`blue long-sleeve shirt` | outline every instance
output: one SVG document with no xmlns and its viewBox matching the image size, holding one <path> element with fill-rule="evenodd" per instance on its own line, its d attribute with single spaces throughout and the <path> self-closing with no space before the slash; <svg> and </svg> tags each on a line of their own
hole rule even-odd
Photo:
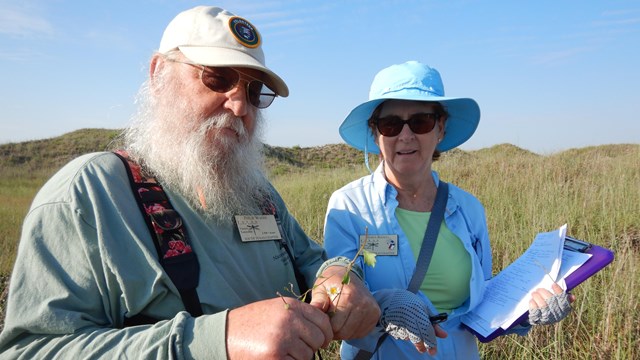
<svg viewBox="0 0 640 360">
<path fill-rule="evenodd" d="M 369 235 L 398 235 L 398 255 L 378 256 L 375 267 L 364 266 L 361 257 L 358 264 L 363 268 L 366 282 L 373 293 L 380 289 L 395 288 L 406 289 L 413 274 L 416 264 L 409 242 L 397 221 L 395 211 L 398 205 L 396 189 L 385 180 L 381 164 L 373 174 L 365 176 L 348 184 L 333 193 L 329 201 L 325 222 L 325 233 L 324 246 L 329 256 L 339 256 L 354 257 L 360 245 L 360 236 L 365 234 L 366 228 Z M 440 325 L 448 334 L 447 338 L 438 340 L 436 358 L 449 359 L 471 359 L 478 358 L 478 351 L 475 336 L 460 323 L 460 316 L 474 308 L 483 298 L 486 281 L 491 278 L 492 260 L 484 208 L 477 198 L 454 185 L 450 185 L 444 218 L 447 228 L 460 239 L 471 260 L 470 295 L 467 301 L 450 313 L 448 320 Z M 375 355 L 373 359 L 401 359 L 432 358 L 427 354 L 419 354 L 411 342 L 398 340 L 388 337 Z M 358 351 L 358 346 L 372 352 L 381 333 L 379 329 L 363 339 L 343 342 L 341 348 L 341 358 L 352 359 Z M 435 308 L 423 293 L 418 293 L 435 313 Z M 432 173 L 436 185 L 440 182 L 437 173 Z"/>
</svg>

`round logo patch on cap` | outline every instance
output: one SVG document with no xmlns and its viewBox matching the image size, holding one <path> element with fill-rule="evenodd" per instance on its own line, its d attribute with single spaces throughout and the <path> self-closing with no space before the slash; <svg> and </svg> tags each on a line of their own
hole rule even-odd
<svg viewBox="0 0 640 360">
<path fill-rule="evenodd" d="M 237 41 L 243 45 L 250 48 L 257 48 L 260 44 L 260 38 L 258 33 L 254 26 L 246 20 L 242 18 L 238 17 L 231 17 L 229 20 L 229 25 L 231 32 Z"/>
</svg>

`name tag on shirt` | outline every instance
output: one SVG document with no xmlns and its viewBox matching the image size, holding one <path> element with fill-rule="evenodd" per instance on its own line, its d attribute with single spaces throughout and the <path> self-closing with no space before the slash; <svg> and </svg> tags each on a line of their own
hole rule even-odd
<svg viewBox="0 0 640 360">
<path fill-rule="evenodd" d="M 278 226 L 275 219 L 274 215 L 236 215 L 235 218 L 237 226 L 242 242 L 264 241 L 269 240 L 278 240 L 282 239 Z"/>
<path fill-rule="evenodd" d="M 380 256 L 397 256 L 398 252 L 398 235 L 368 235 L 366 240 L 366 244 L 364 248 L 366 250 Z M 361 243 L 365 241 L 365 235 L 360 235 L 360 241 Z"/>
</svg>

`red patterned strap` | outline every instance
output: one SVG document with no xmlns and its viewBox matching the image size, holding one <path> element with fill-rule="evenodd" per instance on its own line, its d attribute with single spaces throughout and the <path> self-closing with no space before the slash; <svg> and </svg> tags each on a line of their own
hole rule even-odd
<svg viewBox="0 0 640 360">
<path fill-rule="evenodd" d="M 124 150 L 118 150 L 114 152 L 122 161 L 126 168 L 132 190 L 148 228 L 154 240 L 154 244 L 158 253 L 159 261 L 179 291 L 186 309 L 194 317 L 202 315 L 202 310 L 196 290 L 199 280 L 200 269 L 196 256 L 188 240 L 187 232 L 181 217 L 174 209 L 161 185 L 152 174 L 130 158 Z M 130 321 L 130 325 L 139 325 L 141 321 L 148 323 L 148 321 L 138 319 L 134 321 Z M 127 326 L 127 318 L 124 325 Z"/>
</svg>

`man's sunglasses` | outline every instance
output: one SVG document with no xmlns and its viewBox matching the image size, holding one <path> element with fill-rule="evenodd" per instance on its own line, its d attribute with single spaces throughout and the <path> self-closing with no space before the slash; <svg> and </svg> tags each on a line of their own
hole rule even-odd
<svg viewBox="0 0 640 360">
<path fill-rule="evenodd" d="M 375 121 L 377 129 L 383 136 L 392 137 L 396 136 L 400 134 L 405 124 L 407 124 L 412 132 L 416 134 L 425 134 L 433 130 L 437 121 L 441 118 L 441 113 L 415 113 L 410 116 L 408 120 L 404 120 L 397 115 L 393 115 L 377 118 Z"/>
<path fill-rule="evenodd" d="M 227 67 L 213 67 L 182 61 L 171 59 L 167 60 L 192 66 L 201 69 L 200 78 L 203 84 L 214 92 L 225 93 L 233 89 L 242 78 L 247 82 L 246 93 L 249 103 L 258 108 L 264 109 L 270 106 L 277 94 L 260 80 L 235 68 Z"/>
</svg>

